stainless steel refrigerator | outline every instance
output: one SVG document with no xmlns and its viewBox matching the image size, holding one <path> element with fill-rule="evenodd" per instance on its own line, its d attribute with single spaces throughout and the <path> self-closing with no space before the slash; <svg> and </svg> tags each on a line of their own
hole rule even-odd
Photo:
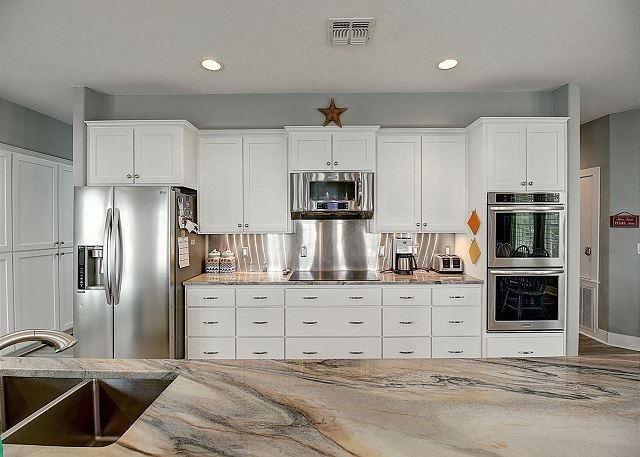
<svg viewBox="0 0 640 457">
<path fill-rule="evenodd" d="M 204 237 L 181 228 L 188 219 L 196 221 L 196 192 L 169 187 L 76 187 L 75 192 L 74 232 L 76 246 L 74 256 L 74 334 L 79 340 L 75 350 L 75 357 L 108 358 L 184 358 L 185 338 L 185 313 L 183 281 L 203 272 L 205 253 Z M 179 262 L 179 240 L 181 244 L 183 264 Z M 185 266 L 187 257 L 185 243 L 187 247 L 189 266 Z"/>
</svg>

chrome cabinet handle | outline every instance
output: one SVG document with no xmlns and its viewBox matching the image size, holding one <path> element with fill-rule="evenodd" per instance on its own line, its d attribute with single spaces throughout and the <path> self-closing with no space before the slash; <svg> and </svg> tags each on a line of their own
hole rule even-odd
<svg viewBox="0 0 640 457">
<path fill-rule="evenodd" d="M 259 300 L 263 300 L 268 298 L 268 296 L 255 296 L 251 298 L 254 298 L 252 299 Z"/>
<path fill-rule="evenodd" d="M 519 354 L 527 355 L 529 354 L 533 354 L 534 351 L 518 351 Z"/>
<path fill-rule="evenodd" d="M 126 177 L 127 179 L 131 179 L 132 177 L 132 175 L 131 174 L 127 174 Z"/>
<path fill-rule="evenodd" d="M 54 245 L 58 245 L 59 243 L 60 242 L 56 241 L 55 240 Z"/>
<path fill-rule="evenodd" d="M 529 186 L 533 185 L 533 181 L 529 181 L 528 184 Z"/>
<path fill-rule="evenodd" d="M 413 321 L 399 321 L 399 324 L 406 325 L 410 325 L 416 323 Z"/>
<path fill-rule="evenodd" d="M 218 296 L 207 296 L 203 297 L 203 300 L 215 300 L 219 298 Z"/>
<path fill-rule="evenodd" d="M 338 162 L 336 161 L 334 161 L 334 165 L 337 166 L 338 164 Z"/>
<path fill-rule="evenodd" d="M 448 353 L 455 354 L 459 354 L 465 352 L 462 350 L 448 350 Z"/>
<path fill-rule="evenodd" d="M 268 353 L 268 351 L 253 351 L 252 353 L 256 355 L 264 355 Z"/>
<path fill-rule="evenodd" d="M 329 162 L 328 160 L 326 163 L 327 166 L 330 166 L 331 164 L 330 160 Z"/>
<path fill-rule="evenodd" d="M 462 320 L 449 320 L 448 322 L 452 324 L 460 324 L 465 322 Z"/>
<path fill-rule="evenodd" d="M 61 246 L 62 245 L 65 244 L 64 241 L 60 241 Z"/>
<path fill-rule="evenodd" d="M 526 186 L 526 181 L 523 181 L 519 184 L 521 184 L 521 186 Z"/>
<path fill-rule="evenodd" d="M 203 324 L 210 325 L 218 324 L 220 322 L 218 321 L 203 321 Z"/>
<path fill-rule="evenodd" d="M 308 325 L 314 325 L 318 323 L 318 321 L 302 321 L 303 324 Z"/>
<path fill-rule="evenodd" d="M 412 350 L 408 350 L 410 351 L 399 351 L 400 354 L 412 354 L 415 352 Z"/>
<path fill-rule="evenodd" d="M 415 224 L 417 225 L 415 226 L 420 227 L 421 224 L 419 222 Z"/>
<path fill-rule="evenodd" d="M 64 256 L 66 254 L 64 253 L 60 253 L 60 256 Z"/>
<path fill-rule="evenodd" d="M 462 299 L 466 296 L 462 295 L 457 295 L 453 296 L 449 296 L 450 299 Z"/>
<path fill-rule="evenodd" d="M 398 298 L 406 300 L 412 299 L 416 298 L 413 296 L 401 296 Z"/>
<path fill-rule="evenodd" d="M 204 354 L 212 355 L 219 354 L 219 351 L 203 351 Z"/>
<path fill-rule="evenodd" d="M 355 355 L 359 355 L 364 354 L 364 351 L 349 351 L 349 353 Z"/>
<path fill-rule="evenodd" d="M 314 300 L 318 298 L 317 296 L 303 296 L 302 298 L 306 300 Z"/>
<path fill-rule="evenodd" d="M 137 178 L 135 179 L 140 178 L 140 175 L 138 174 L 134 174 L 134 178 Z"/>
<path fill-rule="evenodd" d="M 358 300 L 363 299 L 363 296 L 350 296 L 349 298 L 351 299 Z"/>
<path fill-rule="evenodd" d="M 242 227 L 242 224 L 241 225 L 240 223 L 236 225 L 240 228 Z"/>
<path fill-rule="evenodd" d="M 268 321 L 253 321 L 254 324 L 259 325 L 263 325 L 268 323 Z"/>
<path fill-rule="evenodd" d="M 429 224 L 425 222 L 424 224 L 423 222 L 423 226 L 427 226 Z"/>
<path fill-rule="evenodd" d="M 247 228 L 249 227 L 249 224 L 244 224 L 244 227 Z"/>
<path fill-rule="evenodd" d="M 349 324 L 359 325 L 364 324 L 364 321 L 349 321 Z"/>
<path fill-rule="evenodd" d="M 302 353 L 306 355 L 310 355 L 317 354 L 317 351 L 303 351 Z"/>
</svg>

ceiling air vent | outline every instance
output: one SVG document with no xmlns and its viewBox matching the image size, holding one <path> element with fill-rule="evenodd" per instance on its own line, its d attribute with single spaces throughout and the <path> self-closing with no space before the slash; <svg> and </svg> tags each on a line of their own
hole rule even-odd
<svg viewBox="0 0 640 457">
<path fill-rule="evenodd" d="M 328 20 L 328 36 L 329 44 L 336 45 L 364 45 L 370 40 L 375 22 L 375 18 L 334 18 Z"/>
</svg>

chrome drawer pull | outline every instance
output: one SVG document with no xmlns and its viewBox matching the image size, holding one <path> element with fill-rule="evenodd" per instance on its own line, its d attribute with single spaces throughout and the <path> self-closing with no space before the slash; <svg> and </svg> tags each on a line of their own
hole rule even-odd
<svg viewBox="0 0 640 457">
<path fill-rule="evenodd" d="M 215 324 L 217 324 L 220 322 L 218 321 L 203 321 L 203 324 L 211 325 Z"/>
<path fill-rule="evenodd" d="M 269 322 L 267 321 L 253 321 L 254 324 L 259 325 L 267 324 Z"/>
<path fill-rule="evenodd" d="M 206 296 L 202 298 L 205 300 L 214 300 L 220 298 L 216 296 Z"/>
<path fill-rule="evenodd" d="M 349 353 L 355 355 L 359 355 L 364 354 L 364 351 L 349 351 Z"/>
<path fill-rule="evenodd" d="M 408 350 L 410 351 L 399 351 L 400 354 L 412 354 L 415 352 L 412 350 Z"/>
<path fill-rule="evenodd" d="M 256 355 L 264 355 L 268 353 L 268 351 L 253 351 L 252 353 Z"/>
<path fill-rule="evenodd" d="M 413 321 L 399 321 L 399 324 L 406 325 L 410 325 L 416 323 Z"/>
<path fill-rule="evenodd" d="M 303 351 L 302 353 L 306 355 L 312 355 L 317 354 L 317 351 Z"/>
<path fill-rule="evenodd" d="M 349 298 L 351 299 L 358 300 L 363 299 L 363 296 L 350 296 Z"/>
<path fill-rule="evenodd" d="M 303 324 L 310 325 L 314 325 L 318 323 L 318 321 L 302 321 Z"/>
<path fill-rule="evenodd" d="M 413 296 L 401 296 L 398 298 L 406 300 L 412 299 L 416 298 Z"/>
<path fill-rule="evenodd" d="M 357 325 L 364 324 L 364 321 L 349 321 L 350 324 L 355 324 Z"/>
<path fill-rule="evenodd" d="M 465 352 L 462 350 L 448 350 L 448 353 L 455 354 L 459 354 Z"/>
<path fill-rule="evenodd" d="M 204 354 L 211 355 L 215 355 L 220 353 L 217 351 L 203 351 Z"/>
<path fill-rule="evenodd" d="M 266 296 L 254 296 L 253 299 L 258 300 L 263 300 L 269 298 Z"/>
<path fill-rule="evenodd" d="M 518 351 L 519 355 L 520 354 L 526 355 L 533 354 L 534 351 Z"/>
<path fill-rule="evenodd" d="M 452 324 L 460 324 L 465 322 L 462 320 L 449 320 L 448 322 Z"/>
<path fill-rule="evenodd" d="M 463 299 L 464 297 L 464 295 L 457 295 L 453 296 L 449 296 L 450 299 Z"/>
<path fill-rule="evenodd" d="M 316 296 L 303 296 L 302 298 L 306 300 L 313 300 L 319 298 Z"/>
</svg>

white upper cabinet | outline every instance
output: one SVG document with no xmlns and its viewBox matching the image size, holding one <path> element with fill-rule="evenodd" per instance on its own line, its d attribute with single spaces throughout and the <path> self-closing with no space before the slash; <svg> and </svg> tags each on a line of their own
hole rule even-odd
<svg viewBox="0 0 640 457">
<path fill-rule="evenodd" d="M 147 185 L 177 185 L 196 188 L 196 128 L 186 121 L 88 121 L 88 155 L 87 166 L 88 185 L 120 185 L 124 184 Z"/>
<path fill-rule="evenodd" d="M 73 173 L 73 167 L 71 166 L 60 164 L 58 168 L 58 235 L 60 247 L 69 246 L 73 246 L 73 218 L 74 196 Z"/>
<path fill-rule="evenodd" d="M 203 132 L 200 139 L 198 196 L 200 229 L 201 233 L 234 233 L 243 232 L 264 233 L 287 232 L 289 222 L 288 197 L 287 152 L 286 135 L 281 131 L 247 131 L 229 132 Z"/>
<path fill-rule="evenodd" d="M 59 251 L 59 267 L 58 271 L 59 295 L 59 317 L 58 321 L 60 330 L 67 330 L 73 327 L 73 300 L 74 296 L 73 285 L 73 248 L 68 248 Z"/>
<path fill-rule="evenodd" d="M 537 191 L 565 191 L 566 157 L 567 152 L 566 133 L 566 118 L 530 118 L 499 119 L 488 118 L 477 121 L 485 124 L 487 155 L 487 185 L 488 191 L 500 192 Z"/>
<path fill-rule="evenodd" d="M 404 232 L 420 230 L 421 220 L 421 136 L 413 135 L 393 136 L 379 135 L 377 145 L 377 167 L 375 191 L 375 226 L 377 231 L 384 232 Z"/>
<path fill-rule="evenodd" d="M 6 151 L 0 150 L 0 252 L 7 252 L 12 250 L 12 227 L 11 198 L 12 191 L 11 186 L 12 154 Z"/>
<path fill-rule="evenodd" d="M 14 153 L 13 160 L 13 187 L 13 250 L 18 251 L 57 248 L 59 243 L 58 232 L 58 169 L 59 165 L 55 162 Z"/>
<path fill-rule="evenodd" d="M 466 134 L 458 135 L 426 135 L 422 137 L 422 230 L 429 232 L 465 232 L 466 217 Z"/>
<path fill-rule="evenodd" d="M 289 133 L 289 171 L 373 171 L 375 167 L 375 134 L 379 126 L 347 126 L 342 128 L 336 127 L 284 127 Z"/>
<path fill-rule="evenodd" d="M 289 217 L 287 191 L 287 160 L 285 135 L 261 135 L 243 137 L 243 162 L 244 178 L 243 182 L 244 194 L 244 217 L 243 230 L 250 232 L 283 232 L 287 230 Z"/>
<path fill-rule="evenodd" d="M 379 232 L 459 232 L 465 230 L 466 212 L 466 134 L 458 129 L 442 130 L 432 133 L 427 129 L 402 129 L 402 133 L 395 133 L 394 129 L 382 130 L 378 136 L 377 154 L 375 228 Z"/>
</svg>

